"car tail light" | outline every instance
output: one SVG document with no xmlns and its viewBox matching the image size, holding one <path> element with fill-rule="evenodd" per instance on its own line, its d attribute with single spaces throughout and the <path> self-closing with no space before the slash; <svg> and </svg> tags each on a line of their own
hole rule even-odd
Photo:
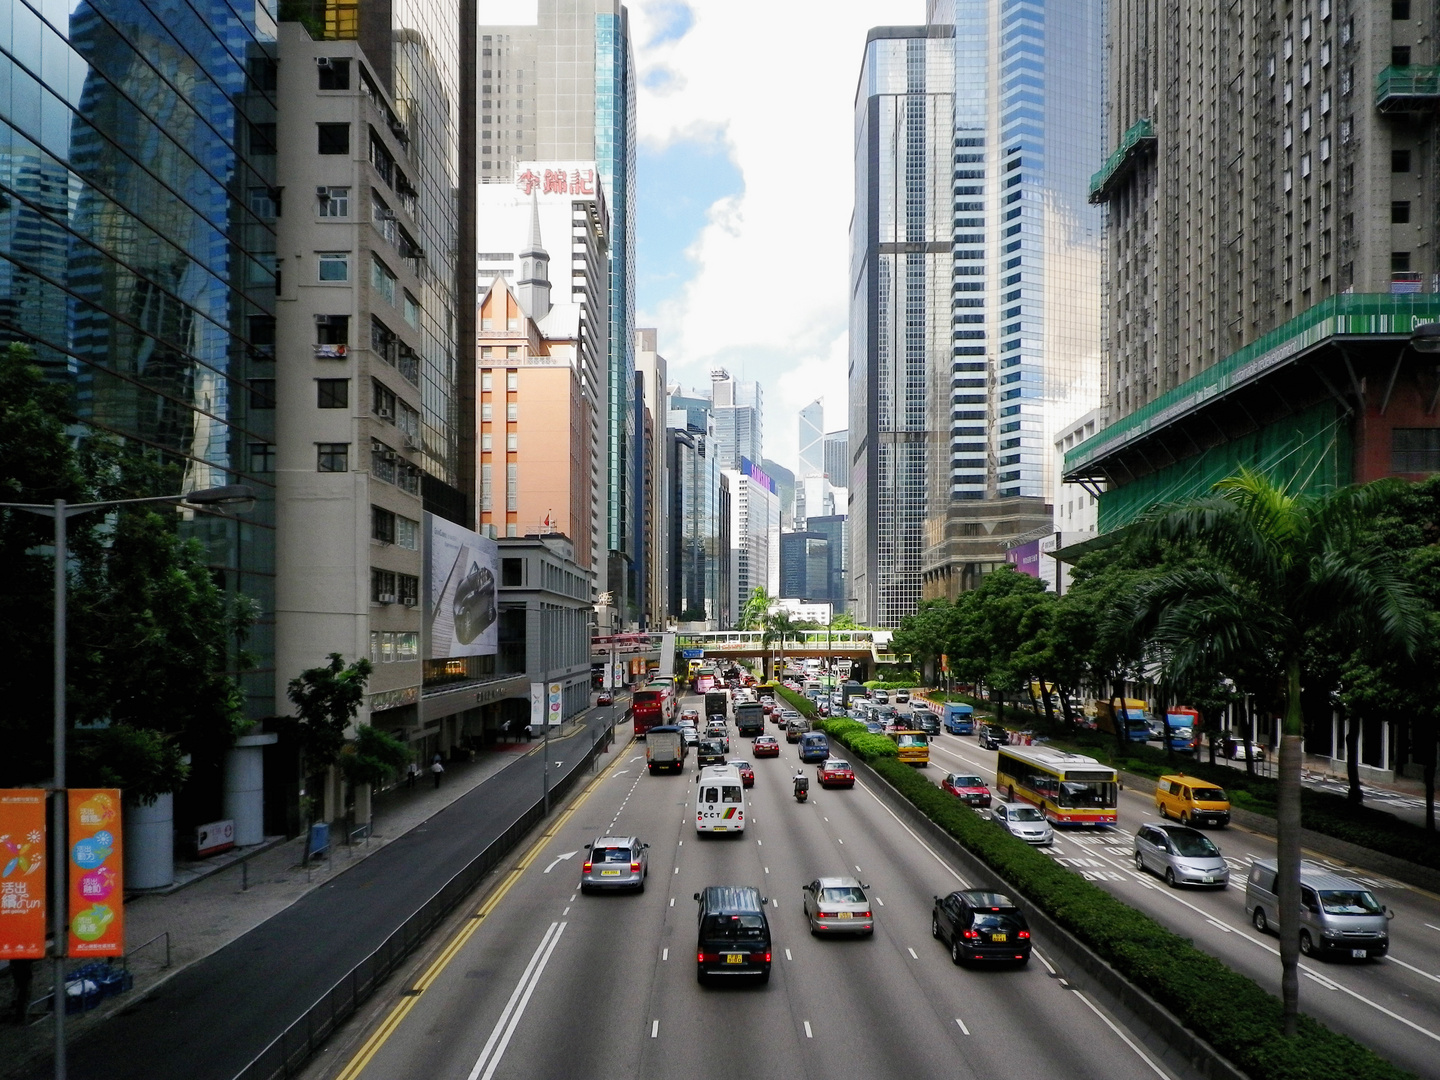
<svg viewBox="0 0 1440 1080">
<path fill-rule="evenodd" d="M 872 912 L 868 910 L 863 912 L 861 917 L 866 918 L 872 918 Z"/>
<path fill-rule="evenodd" d="M 771 953 L 768 951 L 763 954 L 764 962 L 769 963 L 771 962 L 772 957 Z"/>
<path fill-rule="evenodd" d="M 963 937 L 968 940 L 978 939 L 979 933 L 972 929 L 963 930 Z"/>
<path fill-rule="evenodd" d="M 630 866 L 630 870 L 632 873 L 640 871 L 640 865 L 639 861 L 631 861 Z"/>
<path fill-rule="evenodd" d="M 592 862 L 588 861 L 583 863 L 582 870 L 583 873 L 590 873 L 592 869 Z"/>
<path fill-rule="evenodd" d="M 1029 930 L 1020 930 L 1016 936 L 1020 939 L 1028 940 L 1031 936 Z"/>
</svg>

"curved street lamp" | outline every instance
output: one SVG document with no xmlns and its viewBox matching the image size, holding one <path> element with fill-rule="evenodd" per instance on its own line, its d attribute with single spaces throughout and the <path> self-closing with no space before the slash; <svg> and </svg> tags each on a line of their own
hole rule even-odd
<svg viewBox="0 0 1440 1080">
<path fill-rule="evenodd" d="M 53 755 L 54 767 L 53 828 L 56 851 L 64 852 L 65 805 L 61 796 L 66 788 L 66 617 L 68 547 L 68 518 L 96 510 L 160 503 L 199 507 L 233 507 L 238 513 L 251 509 L 256 502 L 253 489 L 245 485 L 226 485 L 182 494 L 75 504 L 57 498 L 52 504 L 0 503 L 0 509 L 20 510 L 54 519 L 54 570 Z M 64 945 L 67 925 L 65 909 L 65 858 L 52 859 L 53 966 L 53 1000 L 55 1057 L 54 1076 L 59 1080 L 66 1078 Z"/>
</svg>

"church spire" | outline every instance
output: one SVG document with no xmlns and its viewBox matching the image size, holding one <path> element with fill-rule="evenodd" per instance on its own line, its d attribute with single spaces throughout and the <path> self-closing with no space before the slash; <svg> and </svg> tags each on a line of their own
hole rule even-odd
<svg viewBox="0 0 1440 1080">
<path fill-rule="evenodd" d="M 520 278 L 517 284 L 517 300 L 530 318 L 538 322 L 549 313 L 551 306 L 548 266 L 549 256 L 542 244 L 538 198 L 532 193 L 532 210 L 528 241 L 520 254 L 521 265 Z"/>
</svg>

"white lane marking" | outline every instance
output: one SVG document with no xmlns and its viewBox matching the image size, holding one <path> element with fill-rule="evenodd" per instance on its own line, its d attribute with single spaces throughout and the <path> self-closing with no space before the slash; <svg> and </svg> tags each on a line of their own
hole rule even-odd
<svg viewBox="0 0 1440 1080">
<path fill-rule="evenodd" d="M 499 1064 L 548 961 L 567 924 L 560 922 L 551 924 L 524 971 L 504 1010 L 495 1025 L 480 1055 L 466 1080 L 490 1080 Z"/>
<path fill-rule="evenodd" d="M 1033 955 L 1040 959 L 1042 963 L 1046 968 L 1049 974 L 1053 976 L 1057 974 L 1056 970 L 1048 960 L 1043 953 L 1038 950 L 1033 950 Z"/>
<path fill-rule="evenodd" d="M 1158 1076 L 1165 1080 L 1170 1080 L 1169 1075 L 1146 1054 L 1114 1023 L 1102 1012 L 1080 991 L 1073 988 L 1069 989 L 1126 1044 Z"/>
<path fill-rule="evenodd" d="M 863 873 L 863 872 L 858 864 L 856 864 L 855 868 L 857 872 L 857 874 Z"/>
<path fill-rule="evenodd" d="M 651 1038 L 658 1038 L 659 1020 L 652 1020 Z"/>
<path fill-rule="evenodd" d="M 829 820 L 828 817 L 823 817 L 823 814 L 822 816 L 824 821 L 828 823 Z"/>
<path fill-rule="evenodd" d="M 567 906 L 562 913 L 562 917 L 568 916 L 570 908 L 571 907 Z"/>
<path fill-rule="evenodd" d="M 766 867 L 765 866 L 764 871 L 765 875 L 770 873 L 770 868 Z"/>
<path fill-rule="evenodd" d="M 791 952 L 788 948 L 785 951 L 785 955 L 788 962 L 792 960 Z"/>
<path fill-rule="evenodd" d="M 576 894 L 572 894 L 572 895 L 569 902 L 573 903 L 576 898 Z"/>
<path fill-rule="evenodd" d="M 1423 924 L 1430 929 L 1440 931 L 1440 927 L 1433 924 L 1427 923 Z"/>
<path fill-rule="evenodd" d="M 626 773 L 630 770 L 627 769 L 622 769 L 616 771 L 613 776 L 617 777 Z"/>
<path fill-rule="evenodd" d="M 918 956 L 912 946 L 907 950 L 913 959 L 917 959 L 918 961 Z"/>
<path fill-rule="evenodd" d="M 1328 979 L 1308 971 L 1303 971 L 1303 974 L 1308 978 L 1326 988 L 1333 991 L 1340 989 L 1337 984 Z"/>
<path fill-rule="evenodd" d="M 1392 956 L 1386 956 L 1381 960 L 1394 963 L 1435 982 L 1440 982 L 1440 977 L 1431 974 L 1409 964 L 1399 960 Z"/>
<path fill-rule="evenodd" d="M 806 1037 L 808 1039 L 813 1037 L 809 1021 L 804 1021 L 803 1024 Z"/>
<path fill-rule="evenodd" d="M 669 902 L 669 906 L 672 907 L 674 906 L 674 897 L 671 897 Z"/>
<path fill-rule="evenodd" d="M 912 830 L 866 785 L 857 781 L 857 785 L 874 799 L 900 826 L 905 831 L 958 881 L 967 889 L 971 887 L 970 883 L 954 869 L 936 852 Z"/>
<path fill-rule="evenodd" d="M 668 961 L 668 948 L 664 948 L 662 951 L 662 961 Z"/>
<path fill-rule="evenodd" d="M 641 759 L 643 755 L 634 755 L 630 760 L 632 763 Z"/>
<path fill-rule="evenodd" d="M 677 847 L 682 846 L 684 842 L 685 841 L 682 840 L 678 841 Z"/>
<path fill-rule="evenodd" d="M 578 853 L 577 850 L 558 854 L 554 860 L 541 872 L 547 874 L 560 862 L 570 859 Z"/>
<path fill-rule="evenodd" d="M 966 1026 L 960 1018 L 957 1017 L 955 1021 L 964 1035 L 969 1036 L 970 1032 Z"/>
<path fill-rule="evenodd" d="M 757 840 L 757 846 L 763 846 L 763 841 L 758 839 Z"/>
<path fill-rule="evenodd" d="M 1207 921 L 1214 927 L 1225 933 L 1231 933 L 1233 932 L 1232 928 L 1221 923 L 1210 917 L 1207 917 Z"/>
<path fill-rule="evenodd" d="M 885 906 L 883 900 L 877 896 L 873 898 L 879 906 Z"/>
<path fill-rule="evenodd" d="M 773 901 L 774 906 L 777 908 L 779 907 L 779 903 L 778 898 L 774 898 Z"/>
<path fill-rule="evenodd" d="M 678 866 L 674 867 L 673 872 L 674 874 L 678 875 Z"/>
</svg>

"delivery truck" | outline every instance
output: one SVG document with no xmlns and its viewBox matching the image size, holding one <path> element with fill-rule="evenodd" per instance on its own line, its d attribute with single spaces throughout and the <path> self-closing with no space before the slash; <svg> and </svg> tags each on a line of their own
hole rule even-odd
<svg viewBox="0 0 1440 1080">
<path fill-rule="evenodd" d="M 735 710 L 737 727 L 741 737 L 754 737 L 764 733 L 764 717 L 763 706 L 758 702 L 741 702 L 736 705 Z"/>
<path fill-rule="evenodd" d="M 1118 699 L 1119 711 L 1127 740 L 1142 743 L 1149 739 L 1149 731 L 1146 704 L 1142 699 Z M 1113 736 L 1117 734 L 1116 708 L 1117 699 L 1098 699 L 1095 703 L 1097 729 Z"/>
<path fill-rule="evenodd" d="M 646 745 L 647 768 L 651 774 L 663 771 L 681 772 L 684 766 L 687 750 L 683 734 L 677 726 L 666 725 L 651 728 L 647 734 Z"/>
</svg>

